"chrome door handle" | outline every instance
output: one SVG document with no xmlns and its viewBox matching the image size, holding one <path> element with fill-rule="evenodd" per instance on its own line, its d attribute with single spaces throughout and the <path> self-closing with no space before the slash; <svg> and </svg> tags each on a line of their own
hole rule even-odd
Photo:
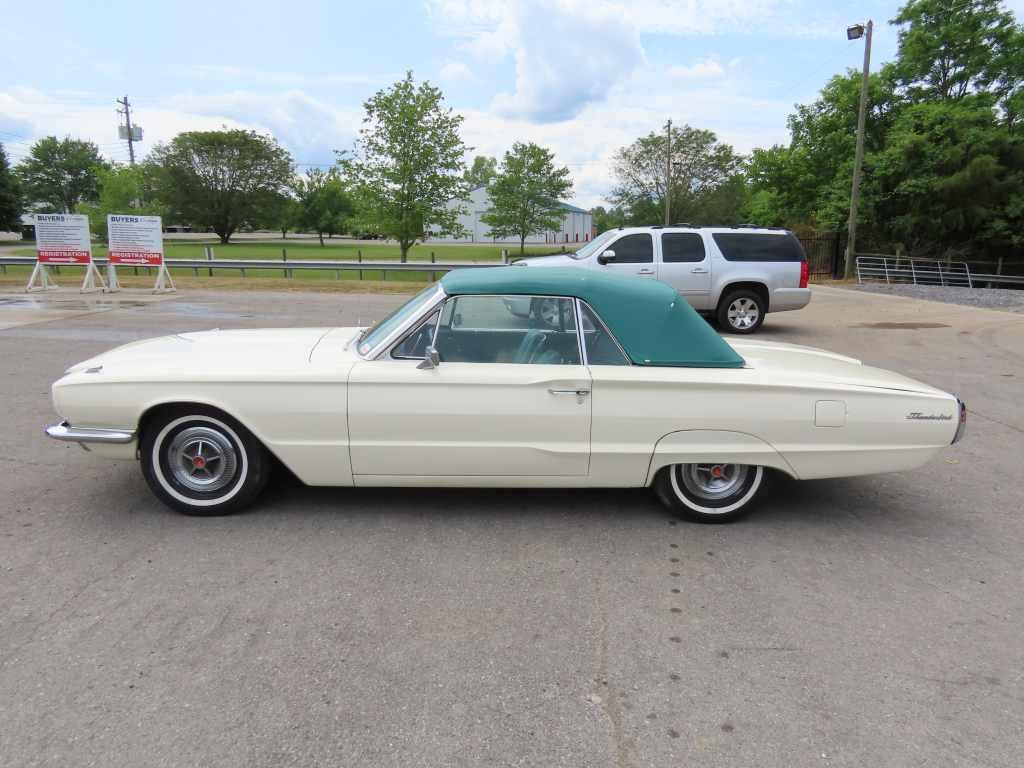
<svg viewBox="0 0 1024 768">
<path fill-rule="evenodd" d="M 654 270 L 652 269 L 641 269 L 636 273 L 641 275 L 654 274 Z"/>
<path fill-rule="evenodd" d="M 550 388 L 548 393 L 555 395 L 570 395 L 582 398 L 590 394 L 590 389 L 558 389 Z"/>
<path fill-rule="evenodd" d="M 707 273 L 707 269 L 696 267 L 698 268 L 694 268 L 690 271 L 693 273 Z"/>
</svg>

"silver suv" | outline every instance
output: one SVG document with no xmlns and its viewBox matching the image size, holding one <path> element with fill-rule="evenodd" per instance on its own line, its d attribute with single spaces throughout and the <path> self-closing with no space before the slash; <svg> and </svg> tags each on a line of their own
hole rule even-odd
<svg viewBox="0 0 1024 768">
<path fill-rule="evenodd" d="M 695 227 L 680 225 L 668 227 L 626 227 L 605 232 L 572 254 L 522 259 L 515 263 L 530 266 L 573 266 L 661 280 L 673 287 L 698 311 L 714 316 L 723 330 L 744 334 L 758 330 L 767 313 L 804 308 L 812 296 L 808 284 L 808 265 L 802 246 L 790 231 L 781 229 L 744 227 Z"/>
</svg>

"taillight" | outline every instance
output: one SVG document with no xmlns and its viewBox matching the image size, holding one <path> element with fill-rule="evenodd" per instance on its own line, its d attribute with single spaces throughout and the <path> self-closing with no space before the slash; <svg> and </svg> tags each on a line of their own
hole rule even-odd
<svg viewBox="0 0 1024 768">
<path fill-rule="evenodd" d="M 799 288 L 807 288 L 809 280 L 809 265 L 807 261 L 802 261 L 801 265 Z"/>
</svg>

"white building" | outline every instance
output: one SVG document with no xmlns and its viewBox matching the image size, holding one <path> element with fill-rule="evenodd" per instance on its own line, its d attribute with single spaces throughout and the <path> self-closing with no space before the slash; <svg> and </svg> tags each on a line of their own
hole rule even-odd
<svg viewBox="0 0 1024 768">
<path fill-rule="evenodd" d="M 482 186 L 472 190 L 466 199 L 449 201 L 448 208 L 463 207 L 464 213 L 459 216 L 459 222 L 467 233 L 461 237 L 432 235 L 432 240 L 441 242 L 519 244 L 518 237 L 495 238 L 491 236 L 488 226 L 482 221 L 482 217 L 492 206 L 485 187 Z M 583 243 L 589 241 L 592 236 L 592 215 L 587 211 L 564 202 L 559 202 L 559 206 L 565 211 L 560 227 L 556 230 L 535 233 L 527 237 L 526 243 Z"/>
</svg>

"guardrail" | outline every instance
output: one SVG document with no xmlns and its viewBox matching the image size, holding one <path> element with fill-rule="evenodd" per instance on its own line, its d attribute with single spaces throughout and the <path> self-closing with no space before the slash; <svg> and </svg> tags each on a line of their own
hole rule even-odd
<svg viewBox="0 0 1024 768">
<path fill-rule="evenodd" d="M 878 255 L 861 255 L 856 257 L 856 263 L 858 283 L 877 282 L 954 287 L 971 287 L 1001 283 L 1014 285 L 1019 284 L 1024 285 L 1024 276 L 1014 276 L 987 274 L 971 272 L 969 265 L 964 262 L 951 262 L 911 259 Z"/>
<path fill-rule="evenodd" d="M 508 262 L 405 262 L 385 260 L 370 261 L 366 260 L 354 261 L 255 259 L 164 259 L 168 269 L 192 269 L 197 276 L 200 269 L 208 270 L 208 274 L 212 276 L 215 269 L 239 270 L 244 278 L 247 270 L 280 270 L 290 279 L 293 271 L 334 271 L 339 279 L 341 272 L 358 272 L 361 280 L 363 271 L 382 271 L 386 280 L 386 272 L 445 273 L 456 269 L 471 268 L 486 268 L 504 265 Z M 34 266 L 37 259 L 33 256 L 0 257 L 0 270 L 6 273 L 6 267 L 16 265 Z M 99 267 L 106 267 L 106 258 L 95 258 L 94 263 Z M 79 265 L 50 265 L 64 267 Z M 121 269 L 127 269 L 128 265 L 122 265 Z"/>
</svg>

